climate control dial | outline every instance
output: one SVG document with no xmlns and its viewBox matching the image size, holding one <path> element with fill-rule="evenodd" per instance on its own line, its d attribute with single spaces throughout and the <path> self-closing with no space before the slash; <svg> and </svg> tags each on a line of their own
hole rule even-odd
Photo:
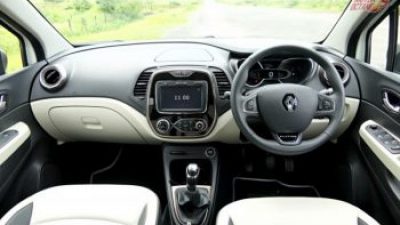
<svg viewBox="0 0 400 225">
<path fill-rule="evenodd" d="M 205 121 L 201 120 L 200 120 L 196 122 L 195 123 L 194 127 L 197 131 L 201 132 L 206 130 L 207 128 L 207 123 Z"/>
<path fill-rule="evenodd" d="M 171 125 L 169 121 L 170 120 L 164 119 L 159 119 L 156 123 L 156 128 L 159 133 L 164 134 L 168 133 L 171 127 Z"/>
</svg>

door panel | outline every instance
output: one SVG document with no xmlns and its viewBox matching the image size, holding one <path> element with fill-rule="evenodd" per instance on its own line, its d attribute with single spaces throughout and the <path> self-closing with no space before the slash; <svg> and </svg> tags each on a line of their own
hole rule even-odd
<svg viewBox="0 0 400 225">
<path fill-rule="evenodd" d="M 386 224 L 400 224 L 400 155 L 395 151 L 389 150 L 390 144 L 388 147 L 389 142 L 384 142 L 391 136 L 395 140 L 400 141 L 400 114 L 391 109 L 385 105 L 385 91 L 389 90 L 397 93 L 400 89 L 400 75 L 377 69 L 365 63 L 349 58 L 345 60 L 351 65 L 359 80 L 361 96 L 360 109 L 358 114 L 354 131 L 360 151 L 369 167 L 369 171 L 380 193 L 387 208 L 382 210 L 388 211 L 392 216 L 394 222 L 389 222 Z M 383 136 L 379 136 L 368 126 L 376 124 L 385 132 Z M 393 104 L 397 104 L 395 100 L 391 99 Z"/>
<path fill-rule="evenodd" d="M 30 138 L 31 132 L 29 127 L 23 122 L 18 122 L 9 128 L 1 132 L 0 133 L 0 167 L 4 163 Z"/>
<path fill-rule="evenodd" d="M 351 58 L 344 59 L 351 65 L 353 69 L 356 73 L 359 79 L 360 89 L 362 100 L 372 104 L 380 109 L 384 112 L 389 114 L 393 119 L 400 123 L 400 113 L 393 112 L 386 107 L 384 101 L 384 91 L 390 90 L 396 92 L 400 95 L 400 75 L 375 68 L 367 64 Z"/>
<path fill-rule="evenodd" d="M 0 76 L 0 96 L 4 96 L 3 98 L 6 102 L 6 107 L 4 111 L 0 112 L 0 119 L 9 112 L 16 108 L 16 107 L 20 106 L 29 102 L 29 97 L 31 92 L 32 82 L 34 77 L 38 72 L 45 64 L 45 62 L 41 62 L 25 68 L 16 74 L 10 75 L 4 75 Z M 6 128 L 2 122 L 0 125 L 0 131 Z M 10 124 L 5 125 L 10 127 Z"/>
<path fill-rule="evenodd" d="M 0 76 L 0 95 L 3 96 L 3 106 L 5 103 L 5 109 L 0 114 L 0 210 L 1 214 L 9 204 L 5 201 L 6 197 L 10 199 L 10 191 L 14 189 L 13 185 L 19 176 L 22 169 L 26 164 L 30 154 L 41 140 L 47 136 L 38 125 L 34 118 L 30 107 L 29 100 L 32 83 L 35 76 L 45 63 L 45 61 L 34 65 L 30 66 L 15 74 L 11 75 Z M 9 131 L 13 130 L 18 133 L 10 132 L 4 136 L 5 131 Z"/>
</svg>

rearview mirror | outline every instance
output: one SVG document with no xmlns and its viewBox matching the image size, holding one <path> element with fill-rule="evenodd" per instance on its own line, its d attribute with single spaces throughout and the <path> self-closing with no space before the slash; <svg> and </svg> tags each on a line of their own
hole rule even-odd
<svg viewBox="0 0 400 225">
<path fill-rule="evenodd" d="M 0 50 L 0 75 L 2 75 L 6 74 L 6 72 L 8 61 L 6 53 L 1 49 Z"/>
</svg>

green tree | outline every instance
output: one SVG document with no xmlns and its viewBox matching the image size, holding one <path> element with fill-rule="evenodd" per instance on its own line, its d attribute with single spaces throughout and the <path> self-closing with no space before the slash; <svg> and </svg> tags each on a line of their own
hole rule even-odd
<svg viewBox="0 0 400 225">
<path fill-rule="evenodd" d="M 75 10 L 79 12 L 83 12 L 89 10 L 92 6 L 92 4 L 87 0 L 74 0 L 72 4 L 72 8 Z"/>
<path fill-rule="evenodd" d="M 143 4 L 138 0 L 128 0 L 118 6 L 117 5 L 116 11 L 118 14 L 118 16 L 122 16 L 124 18 L 129 20 L 132 19 L 139 17 L 141 12 L 144 8 Z"/>
<path fill-rule="evenodd" d="M 104 13 L 106 13 L 111 14 L 115 12 L 117 8 L 118 2 L 117 0 L 97 0 L 96 3 L 101 11 Z"/>
<path fill-rule="evenodd" d="M 60 3 L 64 1 L 65 0 L 43 0 L 46 2 L 56 3 Z"/>
</svg>

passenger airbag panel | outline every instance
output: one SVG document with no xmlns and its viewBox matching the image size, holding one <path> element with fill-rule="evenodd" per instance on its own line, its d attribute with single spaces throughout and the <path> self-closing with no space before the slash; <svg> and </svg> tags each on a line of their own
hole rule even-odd
<svg viewBox="0 0 400 225">
<path fill-rule="evenodd" d="M 105 139 L 110 139 L 114 142 L 118 142 L 122 143 L 128 140 L 136 140 L 135 142 L 141 142 L 141 138 L 138 133 L 123 116 L 109 108 L 101 107 L 66 106 L 56 107 L 50 109 L 49 114 L 50 119 L 57 130 L 65 136 L 68 140 L 83 141 L 102 141 Z"/>
</svg>

